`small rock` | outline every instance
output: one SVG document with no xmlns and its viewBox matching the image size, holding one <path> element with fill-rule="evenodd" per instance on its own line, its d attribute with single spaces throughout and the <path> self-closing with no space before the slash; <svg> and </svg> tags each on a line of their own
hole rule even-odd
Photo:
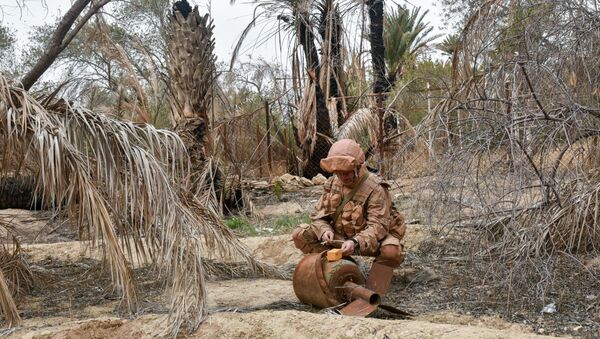
<svg viewBox="0 0 600 339">
<path fill-rule="evenodd" d="M 597 296 L 595 295 L 586 295 L 586 300 L 591 301 L 595 300 L 596 298 L 597 300 Z"/>
<path fill-rule="evenodd" d="M 252 189 L 263 190 L 269 189 L 271 185 L 270 183 L 266 181 L 246 180 L 242 183 L 242 184 L 247 187 L 248 187 Z"/>
<path fill-rule="evenodd" d="M 439 276 L 435 272 L 435 271 L 430 268 L 425 268 L 420 270 L 413 268 L 407 268 L 400 270 L 399 275 L 401 280 L 407 283 L 412 283 L 410 284 L 419 283 L 424 283 L 436 280 L 439 280 Z"/>
<path fill-rule="evenodd" d="M 546 332 L 545 331 L 543 328 L 539 328 L 541 329 L 538 329 L 538 333 L 542 334 Z"/>
<path fill-rule="evenodd" d="M 393 196 L 394 200 L 404 200 L 409 199 L 412 197 L 409 194 L 405 193 L 398 193 Z"/>
<path fill-rule="evenodd" d="M 557 312 L 557 308 L 555 303 L 551 303 L 545 306 L 544 307 L 541 312 L 544 313 L 548 314 L 552 314 Z"/>
<path fill-rule="evenodd" d="M 580 326 L 577 326 L 573 328 L 573 331 L 577 332 L 582 328 L 581 324 Z"/>
<path fill-rule="evenodd" d="M 283 182 L 290 182 L 294 181 L 297 177 L 292 175 L 288 173 L 285 173 L 279 177 L 279 180 Z"/>
<path fill-rule="evenodd" d="M 311 180 L 314 185 L 322 185 L 326 183 L 327 182 L 327 178 L 320 173 L 311 179 L 313 180 Z"/>
<path fill-rule="evenodd" d="M 310 187 L 314 185 L 314 183 L 310 180 L 306 178 L 302 177 L 299 177 L 300 183 L 305 187 Z"/>
</svg>

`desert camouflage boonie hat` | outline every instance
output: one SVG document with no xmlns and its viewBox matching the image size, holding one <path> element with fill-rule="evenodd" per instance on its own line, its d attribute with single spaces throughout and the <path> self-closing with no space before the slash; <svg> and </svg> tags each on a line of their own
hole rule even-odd
<svg viewBox="0 0 600 339">
<path fill-rule="evenodd" d="M 343 139 L 334 143 L 329 150 L 328 156 L 320 161 L 320 167 L 324 170 L 330 173 L 338 171 L 353 171 L 365 162 L 365 155 L 360 146 L 360 145 L 353 140 L 349 139 Z"/>
</svg>

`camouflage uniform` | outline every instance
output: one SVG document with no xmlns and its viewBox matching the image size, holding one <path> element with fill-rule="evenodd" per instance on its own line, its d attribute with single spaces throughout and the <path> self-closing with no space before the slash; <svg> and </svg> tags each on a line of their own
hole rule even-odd
<svg viewBox="0 0 600 339">
<path fill-rule="evenodd" d="M 336 175 L 330 177 L 324 186 L 324 192 L 310 216 L 312 224 L 301 224 L 293 231 L 293 239 L 297 248 L 306 253 L 321 252 L 332 248 L 321 243 L 322 236 L 327 231 L 333 231 L 335 240 L 346 240 L 355 239 L 358 243 L 357 254 L 376 257 L 375 262 L 394 268 L 399 266 L 404 259 L 403 247 L 400 242 L 404 235 L 406 229 L 403 216 L 393 207 L 391 197 L 387 185 L 383 183 L 380 177 L 367 171 L 364 161 L 364 154 L 358 145 L 354 141 L 346 139 L 336 142 L 332 147 L 327 158 L 322 160 L 321 165 L 324 169 L 329 171 L 355 169 L 355 179 L 352 185 L 344 185 Z M 353 188 L 360 184 L 353 197 L 343 207 L 334 224 L 333 218 L 337 208 Z M 361 185 L 360 179 L 367 176 Z"/>
</svg>

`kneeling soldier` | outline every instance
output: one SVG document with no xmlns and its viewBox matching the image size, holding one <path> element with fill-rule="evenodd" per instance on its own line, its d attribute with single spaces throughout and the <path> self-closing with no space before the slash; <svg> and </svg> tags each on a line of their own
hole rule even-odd
<svg viewBox="0 0 600 339">
<path fill-rule="evenodd" d="M 343 139 L 333 144 L 329 151 L 327 158 L 321 160 L 320 165 L 323 170 L 334 174 L 324 185 L 324 192 L 310 216 L 311 224 L 301 224 L 294 230 L 292 235 L 296 247 L 304 253 L 322 252 L 331 249 L 334 243 L 340 243 L 344 255 L 356 254 L 376 257 L 368 280 L 384 288 L 377 292 L 385 294 L 391 281 L 393 269 L 399 266 L 404 261 L 404 251 L 400 241 L 403 237 L 406 229 L 403 216 L 394 208 L 388 188 L 380 177 L 368 171 L 365 164 L 365 156 L 359 144 L 349 139 Z"/>
</svg>

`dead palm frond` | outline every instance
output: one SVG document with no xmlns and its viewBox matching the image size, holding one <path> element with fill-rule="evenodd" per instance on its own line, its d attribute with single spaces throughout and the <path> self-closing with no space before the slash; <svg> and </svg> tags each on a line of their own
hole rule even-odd
<svg viewBox="0 0 600 339">
<path fill-rule="evenodd" d="M 3 273 L 0 269 L 0 309 L 8 327 L 15 327 L 21 325 L 21 319 L 9 288 Z"/>
<path fill-rule="evenodd" d="M 546 225 L 548 229 L 549 238 L 547 243 L 551 250 L 563 250 L 571 253 L 593 251 L 600 250 L 600 185 L 598 183 L 588 189 L 575 191 L 572 197 L 562 206 L 554 204 L 546 209 L 554 212 Z"/>
<path fill-rule="evenodd" d="M 12 249 L 5 245 L 0 248 L 0 269 L 3 273 L 9 288 L 9 290 L 13 296 L 17 296 L 17 298 L 33 288 L 34 280 L 33 274 L 30 269 L 30 266 L 25 256 L 22 252 L 20 245 L 16 237 L 13 236 L 13 244 Z"/>
<path fill-rule="evenodd" d="M 120 44 L 112 38 L 109 32 L 110 28 L 101 14 L 97 18 L 96 30 L 92 36 L 97 41 L 97 45 L 102 54 L 110 60 L 114 61 L 123 73 L 119 80 L 119 86 L 124 86 L 131 89 L 134 93 L 133 98 L 124 97 L 123 110 L 136 113 L 130 119 L 138 122 L 149 123 L 152 121 L 151 110 L 148 97 L 144 88 L 140 80 L 133 61 L 121 44 Z M 155 89 L 155 83 L 151 83 L 151 88 Z M 148 64 L 152 67 L 152 62 Z"/>
<path fill-rule="evenodd" d="M 309 154 L 313 154 L 317 136 L 317 123 L 316 114 L 317 110 L 316 95 L 316 82 L 311 81 L 305 87 L 298 110 L 299 114 L 299 118 L 298 136 L 301 143 L 301 148 Z"/>
<path fill-rule="evenodd" d="M 354 112 L 339 129 L 338 133 L 335 138 L 339 139 L 352 138 L 350 139 L 358 140 L 365 135 L 369 135 L 369 141 L 375 140 L 377 134 L 378 122 L 377 116 L 368 108 L 363 108 Z"/>
<path fill-rule="evenodd" d="M 59 216 L 75 218 L 82 234 L 96 246 L 102 247 L 115 286 L 121 294 L 126 308 L 135 313 L 137 302 L 137 294 L 129 260 L 136 256 L 152 261 L 166 280 L 171 297 L 171 307 L 169 333 L 173 336 L 181 330 L 194 331 L 207 314 L 202 256 L 205 251 L 205 241 L 222 252 L 241 256 L 254 268 L 260 271 L 262 266 L 252 259 L 249 251 L 227 230 L 211 207 L 187 199 L 185 191 L 179 189 L 188 176 L 189 162 L 182 140 L 173 132 L 158 130 L 150 126 L 116 120 L 107 116 L 94 113 L 63 101 L 56 102 L 46 109 L 15 84 L 0 75 L 0 141 L 3 147 L 3 159 L 19 158 L 16 163 L 30 163 L 38 194 L 46 205 L 55 210 Z M 0 163 L 4 176 L 15 162 L 6 160 Z M 122 237 L 128 237 L 133 241 L 118 241 Z"/>
<path fill-rule="evenodd" d="M 21 321 L 16 304 L 13 297 L 18 296 L 25 292 L 33 286 L 33 276 L 30 270 L 27 262 L 22 255 L 20 245 L 13 234 L 13 247 L 12 251 L 5 246 L 0 247 L 0 306 L 1 314 L 3 315 L 8 327 L 19 326 Z M 0 220 L 0 227 L 5 229 L 10 235 L 12 232 L 12 227 L 3 220 Z"/>
</svg>

